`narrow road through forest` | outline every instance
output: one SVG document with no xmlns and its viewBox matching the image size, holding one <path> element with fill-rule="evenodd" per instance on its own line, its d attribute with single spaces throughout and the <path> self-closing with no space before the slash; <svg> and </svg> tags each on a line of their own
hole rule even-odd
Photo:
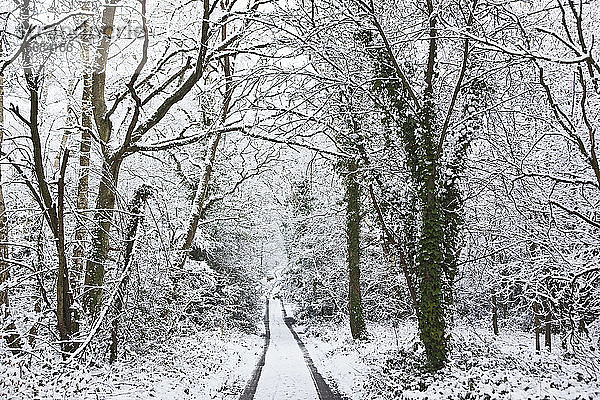
<svg viewBox="0 0 600 400">
<path fill-rule="evenodd" d="M 266 353 L 260 360 L 240 400 L 282 400 L 286 399 L 295 400 L 335 400 L 342 399 L 327 384 L 315 368 L 305 347 L 293 328 L 290 319 L 286 317 L 285 311 L 282 303 L 278 300 L 270 298 L 267 305 L 267 315 L 265 319 L 266 333 Z"/>
</svg>

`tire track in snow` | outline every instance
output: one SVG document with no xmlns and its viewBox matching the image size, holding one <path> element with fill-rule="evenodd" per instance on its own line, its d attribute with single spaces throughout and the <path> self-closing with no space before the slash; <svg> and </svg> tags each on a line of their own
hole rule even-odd
<svg viewBox="0 0 600 400">
<path fill-rule="evenodd" d="M 293 328 L 294 319 L 287 316 L 285 308 L 282 300 L 280 300 L 281 304 L 282 319 L 294 339 L 295 343 L 302 352 L 297 354 L 303 357 L 311 379 L 314 385 L 314 389 L 317 395 L 319 400 L 346 400 L 329 386 L 316 368 L 303 342 Z M 266 311 L 264 319 L 265 327 L 265 344 L 263 352 L 247 385 L 239 400 L 253 400 L 255 397 L 264 366 L 265 368 L 267 352 L 271 339 L 271 334 L 269 316 L 269 299 L 267 299 Z M 279 396 L 283 394 L 277 391 L 281 388 L 274 388 L 273 393 L 265 392 L 264 382 L 263 381 L 262 392 L 262 396 Z M 280 383 L 285 385 L 285 381 Z M 269 366 L 272 370 L 273 365 Z M 305 382 L 310 382 L 310 379 Z M 274 378 L 270 376 L 269 379 Z M 297 399 L 301 400 L 307 399 Z"/>
<path fill-rule="evenodd" d="M 295 331 L 292 326 L 294 319 L 287 316 L 283 300 L 280 300 L 285 323 L 289 329 L 301 350 L 304 356 L 305 362 L 308 367 L 320 400 L 343 400 L 341 396 L 328 385 L 322 376 L 314 365 L 309 353 L 299 336 Z"/>
<path fill-rule="evenodd" d="M 269 310 L 269 299 L 267 296 L 266 303 L 266 310 L 264 318 L 265 330 L 265 343 L 262 354 L 248 383 L 241 396 L 239 400 L 253 400 L 260 378 L 262 370 L 265 364 L 266 355 L 270 342 Z"/>
</svg>

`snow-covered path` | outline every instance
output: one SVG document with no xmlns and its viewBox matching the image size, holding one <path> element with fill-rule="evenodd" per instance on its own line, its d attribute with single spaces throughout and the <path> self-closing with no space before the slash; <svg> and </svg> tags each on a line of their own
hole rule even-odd
<svg viewBox="0 0 600 400">
<path fill-rule="evenodd" d="M 307 366 L 301 349 L 285 323 L 281 305 L 279 300 L 269 299 L 269 306 L 270 343 L 266 355 L 265 364 L 262 370 L 254 398 L 256 400 L 281 400 L 285 399 L 302 400 L 319 400 L 311 374 Z"/>
</svg>

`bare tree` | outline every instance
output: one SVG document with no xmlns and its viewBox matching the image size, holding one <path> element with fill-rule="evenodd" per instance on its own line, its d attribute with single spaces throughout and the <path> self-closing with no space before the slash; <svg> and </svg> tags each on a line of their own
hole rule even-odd
<svg viewBox="0 0 600 400">
<path fill-rule="evenodd" d="M 3 192 L 2 179 L 2 167 L 0 164 L 0 285 L 6 285 L 10 276 L 9 253 L 8 243 L 9 239 L 8 230 L 8 222 L 6 206 Z M 5 338 L 9 346 L 14 349 L 20 349 L 20 339 L 13 321 L 11 321 L 9 297 L 8 287 L 0 290 L 0 306 L 3 309 L 0 317 L 7 323 L 1 327 L 6 334 Z M 2 145 L 4 137 L 4 77 L 2 72 L 0 72 L 0 154 L 2 154 Z M 3 37 L 0 35 L 0 59 L 3 54 Z"/>
<path fill-rule="evenodd" d="M 60 168 L 55 199 L 47 178 L 43 159 L 39 117 L 41 82 L 42 77 L 38 69 L 34 68 L 31 49 L 29 46 L 24 46 L 22 53 L 23 72 L 29 97 L 29 113 L 28 118 L 21 114 L 18 106 L 11 104 L 11 112 L 28 128 L 33 156 L 33 172 L 34 178 L 30 180 L 18 163 L 11 163 L 17 171 L 25 180 L 33 197 L 38 204 L 52 233 L 57 254 L 57 297 L 56 310 L 62 351 L 71 352 L 76 346 L 73 340 L 77 332 L 78 327 L 73 315 L 73 298 L 70 286 L 69 267 L 65 244 L 64 204 L 65 196 L 65 175 L 69 152 L 66 148 L 64 152 Z M 20 5 L 20 15 L 22 40 L 26 40 L 27 33 L 31 31 L 30 22 L 30 0 L 24 0 Z"/>
<path fill-rule="evenodd" d="M 141 14 L 144 36 L 141 58 L 127 85 L 127 90 L 115 100 L 109 109 L 105 98 L 106 72 L 112 30 L 117 7 L 113 4 L 106 7 L 103 12 L 102 22 L 104 35 L 97 50 L 96 70 L 92 77 L 92 101 L 99 142 L 103 155 L 102 177 L 96 203 L 96 212 L 94 216 L 96 227 L 92 236 L 91 254 L 87 263 L 85 283 L 86 287 L 86 307 L 90 313 L 95 314 L 100 310 L 106 263 L 109 250 L 109 241 L 113 215 L 116 203 L 116 193 L 121 166 L 125 158 L 143 149 L 139 143 L 150 131 L 158 125 L 174 106 L 184 98 L 195 86 L 205 73 L 207 64 L 216 55 L 209 51 L 209 40 L 211 39 L 210 20 L 218 1 L 203 0 L 203 12 L 195 66 L 189 60 L 171 75 L 159 90 L 153 90 L 143 100 L 138 93 L 136 87 L 141 74 L 148 60 L 148 50 L 150 39 L 146 16 L 146 1 L 141 2 Z M 119 146 L 113 152 L 106 144 L 113 139 L 112 117 L 118 107 L 130 95 L 133 111 L 128 121 L 125 136 Z M 179 81 L 183 82 L 176 87 L 172 93 L 160 100 L 153 113 L 145 120 L 141 120 L 143 106 L 155 98 L 159 98 L 165 88 Z M 151 72 L 141 83 L 146 82 L 156 74 Z M 178 145 L 177 140 L 169 145 Z M 186 77 L 188 70 L 192 71 Z"/>
</svg>

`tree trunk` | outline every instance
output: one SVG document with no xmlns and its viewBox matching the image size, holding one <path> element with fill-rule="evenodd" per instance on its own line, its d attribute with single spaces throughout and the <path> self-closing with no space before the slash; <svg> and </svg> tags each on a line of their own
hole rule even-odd
<svg viewBox="0 0 600 400">
<path fill-rule="evenodd" d="M 75 84 L 76 84 L 74 79 L 69 79 L 68 88 L 67 90 L 68 94 L 68 101 L 66 109 L 66 127 L 63 131 L 61 142 L 58 153 L 56 155 L 54 165 L 54 170 L 59 170 L 62 157 L 64 152 L 67 147 L 73 128 L 76 123 L 74 116 L 73 101 L 73 96 L 75 89 Z"/>
<path fill-rule="evenodd" d="M 10 276 L 9 271 L 9 265 L 7 261 L 9 256 L 8 249 L 8 221 L 3 193 L 2 176 L 2 166 L 0 163 L 0 286 L 8 280 Z M 16 353 L 21 346 L 20 337 L 16 331 L 16 327 L 10 314 L 8 289 L 0 290 L 0 312 L 2 312 L 1 319 L 8 323 L 4 326 L 0 326 L 1 330 L 6 333 L 5 338 L 9 347 Z M 2 148 L 4 133 L 4 78 L 2 73 L 0 73 L 0 155 L 2 152 Z M 0 59 L 3 55 L 2 46 L 0 43 Z"/>
<path fill-rule="evenodd" d="M 540 351 L 541 348 L 540 343 L 540 331 L 541 329 L 539 315 L 539 306 L 536 300 L 533 304 L 534 319 L 535 341 L 535 345 L 536 351 Z"/>
<path fill-rule="evenodd" d="M 417 260 L 417 273 L 419 280 L 420 301 L 419 326 L 421 340 L 423 341 L 428 362 L 428 367 L 432 370 L 437 370 L 443 367 L 447 359 L 447 343 L 445 315 L 443 277 L 443 266 L 444 260 L 443 247 L 444 233 L 436 184 L 437 152 L 435 137 L 435 108 L 431 92 L 428 91 L 422 109 L 420 128 L 423 133 L 423 144 L 425 148 L 425 160 L 421 167 L 420 180 L 417 184 L 422 185 L 420 196 L 421 204 L 423 204 L 422 227 Z"/>
<path fill-rule="evenodd" d="M 116 361 L 118 353 L 118 332 L 120 313 L 122 312 L 124 304 L 123 300 L 129 279 L 128 271 L 129 271 L 136 236 L 138 227 L 143 221 L 143 209 L 147 199 L 151 194 L 151 188 L 143 184 L 137 189 L 133 198 L 129 205 L 128 210 L 130 213 L 125 240 L 125 248 L 123 266 L 123 270 L 126 275 L 119 285 L 117 294 L 115 300 L 115 314 L 112 321 L 110 352 L 110 363 Z"/>
<path fill-rule="evenodd" d="M 210 181 L 217 150 L 221 139 L 222 134 L 219 132 L 213 136 L 206 149 L 203 176 L 197 187 L 192 206 L 192 211 L 181 251 L 180 260 L 178 263 L 179 270 L 183 269 L 194 240 L 199 222 L 202 216 L 209 188 Z M 225 94 L 221 118 L 222 124 L 226 121 L 229 111 L 233 89 L 232 67 L 229 55 L 223 56 L 223 62 L 225 82 Z M 227 36 L 227 18 L 222 22 L 221 33 L 221 39 L 226 42 Z M 226 0 L 220 4 L 225 11 L 230 1 Z"/>
<path fill-rule="evenodd" d="M 117 160 L 112 164 L 104 163 L 102 178 L 99 188 L 94 219 L 95 230 L 94 231 L 91 244 L 91 253 L 86 265 L 85 286 L 84 302 L 87 310 L 93 315 L 100 311 L 101 306 L 105 271 L 105 264 L 108 258 L 110 239 L 109 234 L 112 227 L 112 219 L 114 210 L 116 203 L 116 193 L 121 160 Z"/>
<path fill-rule="evenodd" d="M 443 367 L 447 358 L 447 344 L 443 297 L 442 276 L 442 255 L 440 243 L 442 229 L 435 200 L 427 200 L 423 214 L 423 228 L 418 259 L 418 268 L 420 299 L 419 327 L 421 340 L 423 341 L 430 369 L 437 370 Z M 428 193 L 434 189 L 428 188 Z"/>
<path fill-rule="evenodd" d="M 361 221 L 360 198 L 360 187 L 357 181 L 356 175 L 358 168 L 357 162 L 354 160 L 347 161 L 347 174 L 345 178 L 346 193 L 345 198 L 347 205 L 346 219 L 347 219 L 346 228 L 348 253 L 347 256 L 349 275 L 349 317 L 351 334 L 354 339 L 364 338 L 366 334 L 366 328 L 364 320 L 360 284 L 360 233 Z"/>
<path fill-rule="evenodd" d="M 76 349 L 76 344 L 72 343 L 73 336 L 78 330 L 78 325 L 73 315 L 72 305 L 73 303 L 73 298 L 70 286 L 70 282 L 68 265 L 65 246 L 64 219 L 64 196 L 66 167 L 70 150 L 67 147 L 64 151 L 58 183 L 57 216 L 57 224 L 55 238 L 58 260 L 57 295 L 57 306 L 58 326 L 63 352 L 71 352 Z"/>
<path fill-rule="evenodd" d="M 206 155 L 204 163 L 204 169 L 202 178 L 197 187 L 194 199 L 192 205 L 192 212 L 190 217 L 186 234 L 181 250 L 180 260 L 178 264 L 180 271 L 184 266 L 192 246 L 207 196 L 214 162 L 216 157 L 216 153 L 221 137 L 221 133 L 218 133 L 213 136 L 206 149 Z"/>
<path fill-rule="evenodd" d="M 23 70 L 29 94 L 30 107 L 28 124 L 32 146 L 34 172 L 36 189 L 33 182 L 27 181 L 28 186 L 43 212 L 44 218 L 47 222 L 52 232 L 57 252 L 58 263 L 57 280 L 57 326 L 60 335 L 61 347 L 64 352 L 71 352 L 75 346 L 71 341 L 77 330 L 77 325 L 73 323 L 72 312 L 72 295 L 70 291 L 68 266 L 65 251 L 64 222 L 64 194 L 66 165 L 68 158 L 68 148 L 64 153 L 58 183 L 58 198 L 55 203 L 46 177 L 39 126 L 39 95 L 41 78 L 38 71 L 34 71 L 31 58 L 31 49 L 26 46 L 23 51 Z M 28 32 L 30 28 L 30 0 L 24 0 L 21 5 L 21 24 L 22 32 Z"/>
<path fill-rule="evenodd" d="M 551 341 L 552 343 L 551 333 L 552 323 L 551 325 L 552 316 L 550 311 L 548 310 L 547 315 L 546 313 L 545 330 L 545 348 L 546 346 L 550 352 L 551 350 Z"/>
<path fill-rule="evenodd" d="M 492 319 L 493 331 L 496 336 L 499 334 L 498 323 L 498 314 L 497 301 L 496 294 L 494 290 L 492 290 Z"/>
<path fill-rule="evenodd" d="M 110 43 L 111 43 L 116 7 L 112 4 L 104 7 L 102 15 L 102 39 L 97 48 L 96 54 L 95 69 L 91 78 L 91 103 L 104 160 L 94 216 L 94 229 L 91 242 L 91 254 L 87 261 L 85 271 L 83 300 L 85 308 L 92 316 L 99 312 L 101 305 L 104 280 L 105 265 L 109 249 L 109 235 L 112 224 L 112 215 L 116 200 L 116 189 L 121 160 L 111 161 L 110 153 L 107 146 L 112 134 L 112 125 L 110 119 L 106 116 L 107 110 L 105 95 L 106 72 Z"/>
<path fill-rule="evenodd" d="M 431 0 L 426 1 L 429 18 L 429 46 L 428 59 L 425 80 L 426 85 L 423 104 L 420 111 L 419 128 L 422 133 L 422 144 L 424 148 L 424 157 L 419 166 L 417 185 L 421 187 L 419 196 L 422 206 L 422 227 L 417 260 L 417 274 L 419 281 L 420 302 L 419 325 L 420 336 L 425 348 L 429 370 L 439 370 L 444 366 L 447 360 L 447 342 L 444 295 L 444 254 L 443 249 L 444 233 L 439 195 L 437 171 L 439 160 L 439 155 L 436 137 L 436 114 L 433 85 L 436 74 L 435 69 L 436 65 L 437 39 L 436 17 L 433 4 Z"/>
<path fill-rule="evenodd" d="M 86 20 L 83 30 L 82 51 L 82 58 L 84 70 L 83 79 L 82 110 L 81 121 L 82 119 L 81 140 L 79 150 L 79 174 L 77 192 L 77 204 L 78 218 L 76 223 L 75 240 L 73 252 L 73 283 L 78 284 L 73 287 L 73 292 L 78 293 L 79 289 L 78 287 L 84 280 L 83 274 L 85 265 L 84 261 L 86 246 L 87 230 L 86 226 L 87 214 L 84 210 L 89 209 L 88 191 L 89 193 L 89 176 L 92 122 L 92 106 L 91 102 L 92 90 L 92 80 L 90 60 L 89 37 L 91 30 L 89 25 Z M 84 3 L 84 9 L 86 9 L 87 3 Z"/>
</svg>

